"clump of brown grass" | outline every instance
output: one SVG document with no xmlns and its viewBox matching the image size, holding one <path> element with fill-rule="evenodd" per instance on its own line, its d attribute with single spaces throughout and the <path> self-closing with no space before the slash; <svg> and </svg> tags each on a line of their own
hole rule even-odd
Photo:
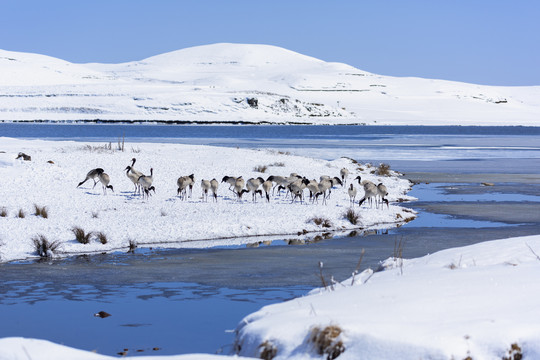
<svg viewBox="0 0 540 360">
<path fill-rule="evenodd" d="M 380 176 L 389 176 L 391 175 L 390 170 L 390 165 L 386 163 L 382 163 L 378 166 L 377 170 L 377 174 Z"/>
<path fill-rule="evenodd" d="M 82 228 L 76 226 L 71 229 L 71 230 L 74 234 L 77 241 L 82 244 L 87 244 L 90 242 L 90 238 L 92 234 L 92 232 L 90 232 L 86 233 Z"/>
<path fill-rule="evenodd" d="M 57 251 L 60 245 L 60 241 L 54 241 L 50 242 L 44 235 L 39 234 L 31 238 L 35 249 L 39 256 L 43 258 L 47 258 L 51 257 L 53 253 Z"/>
<path fill-rule="evenodd" d="M 523 358 L 522 350 L 520 346 L 516 343 L 513 343 L 508 351 L 508 356 L 504 356 L 503 355 L 502 360 L 522 360 Z"/>
<path fill-rule="evenodd" d="M 103 232 L 97 232 L 95 235 L 98 241 L 102 244 L 107 244 L 108 240 L 108 239 L 105 233 Z"/>
<path fill-rule="evenodd" d="M 266 339 L 262 344 L 258 345 L 261 350 L 259 356 L 260 359 L 267 360 L 271 360 L 275 357 L 277 353 L 277 349 L 276 346 Z"/>
<path fill-rule="evenodd" d="M 48 218 L 48 211 L 46 206 L 41 207 L 36 204 L 34 204 L 35 212 L 35 216 L 40 216 L 44 218 Z"/>
<path fill-rule="evenodd" d="M 1 207 L 3 208 L 0 208 L 0 217 L 7 217 L 8 215 L 7 209 L 5 207 Z"/>
<path fill-rule="evenodd" d="M 20 208 L 16 215 L 16 217 L 21 218 L 25 218 L 26 215 L 25 212 L 21 209 Z"/>
<path fill-rule="evenodd" d="M 310 333 L 309 340 L 314 346 L 316 350 L 319 355 L 326 355 L 326 360 L 331 360 L 335 359 L 345 351 L 345 347 L 342 341 L 338 339 L 342 332 L 341 328 L 335 325 L 330 325 L 322 329 L 318 327 L 313 327 Z"/>
<path fill-rule="evenodd" d="M 128 242 L 128 253 L 134 253 L 137 246 L 136 241 L 133 239 L 129 239 Z"/>
<path fill-rule="evenodd" d="M 356 225 L 358 224 L 359 216 L 359 215 L 354 209 L 350 208 L 345 212 L 344 216 L 351 224 Z"/>
<path fill-rule="evenodd" d="M 263 173 L 265 173 L 268 168 L 266 165 L 260 165 L 255 167 L 254 166 L 253 171 Z"/>
<path fill-rule="evenodd" d="M 311 219 L 307 222 L 312 222 L 319 226 L 323 227 L 328 228 L 332 227 L 332 224 L 330 220 L 326 218 L 320 217 L 315 217 Z"/>
</svg>

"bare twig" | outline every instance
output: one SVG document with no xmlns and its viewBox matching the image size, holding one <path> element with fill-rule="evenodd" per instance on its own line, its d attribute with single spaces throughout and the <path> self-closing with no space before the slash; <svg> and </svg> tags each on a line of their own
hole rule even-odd
<svg viewBox="0 0 540 360">
<path fill-rule="evenodd" d="M 353 272 L 352 275 L 352 279 L 351 286 L 354 285 L 355 275 L 359 273 L 358 272 L 360 268 L 364 254 L 365 254 L 365 250 L 366 249 L 362 248 L 360 257 L 356 267 Z"/>
<path fill-rule="evenodd" d="M 536 258 L 540 261 L 540 256 L 534 251 L 530 245 L 526 243 L 526 244 L 530 251 L 534 254 Z"/>
</svg>

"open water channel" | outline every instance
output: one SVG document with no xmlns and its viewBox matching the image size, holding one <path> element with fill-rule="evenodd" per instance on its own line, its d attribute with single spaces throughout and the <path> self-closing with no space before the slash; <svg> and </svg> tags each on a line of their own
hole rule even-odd
<svg viewBox="0 0 540 360">
<path fill-rule="evenodd" d="M 346 156 L 362 162 L 387 163 L 417 184 L 409 194 L 420 199 L 405 205 L 420 212 L 417 219 L 401 227 L 382 231 L 316 240 L 305 245 L 289 245 L 285 239 L 267 246 L 223 248 L 200 250 L 138 250 L 133 254 L 122 253 L 76 257 L 46 262 L 9 263 L 0 265 L 0 337 L 19 336 L 45 339 L 77 348 L 113 355 L 127 350 L 129 355 L 160 355 L 202 352 L 230 352 L 234 338 L 232 331 L 243 317 L 265 305 L 301 296 L 321 283 L 317 275 L 319 261 L 324 262 L 325 275 L 340 280 L 348 278 L 357 263 L 362 249 L 366 249 L 361 268 L 376 268 L 380 261 L 392 256 L 397 243 L 404 242 L 403 256 L 409 258 L 421 256 L 446 248 L 466 245 L 487 240 L 540 233 L 540 128 L 512 127 L 393 127 L 345 126 L 218 126 L 7 124 L 0 124 L 0 136 L 43 139 L 114 142 L 124 135 L 126 143 L 147 142 L 170 142 L 253 148 L 271 148 L 296 154 L 328 159 Z M 104 319 L 92 316 L 102 310 L 113 315 Z"/>
</svg>

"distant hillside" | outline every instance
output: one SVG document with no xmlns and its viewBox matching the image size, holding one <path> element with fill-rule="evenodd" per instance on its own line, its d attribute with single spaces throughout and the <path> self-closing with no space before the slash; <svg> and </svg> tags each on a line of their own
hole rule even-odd
<svg viewBox="0 0 540 360">
<path fill-rule="evenodd" d="M 117 64 L 74 64 L 63 60 L 41 55 L 0 50 L 0 121 L 25 120 L 68 121 L 74 120 L 213 122 L 336 124 L 499 125 L 540 125 L 540 87 L 496 87 L 429 79 L 388 77 L 369 73 L 341 63 L 329 63 L 274 46 L 238 44 L 215 44 L 184 49 L 151 57 L 140 61 Z"/>
</svg>

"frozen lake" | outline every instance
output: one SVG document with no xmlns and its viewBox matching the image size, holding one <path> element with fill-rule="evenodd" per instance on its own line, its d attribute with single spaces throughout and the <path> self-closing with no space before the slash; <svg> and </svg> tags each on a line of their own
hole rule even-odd
<svg viewBox="0 0 540 360">
<path fill-rule="evenodd" d="M 505 173 L 540 172 L 540 127 L 481 127 L 437 126 L 260 126 L 155 125 L 49 124 L 0 123 L 0 136 L 30 139 L 68 140 L 116 143 L 123 136 L 128 147 L 138 142 L 167 142 L 249 148 L 267 148 L 330 160 L 344 156 L 363 162 L 386 162 L 402 172 L 427 171 L 437 165 L 449 172 L 466 173 L 488 172 Z"/>
<path fill-rule="evenodd" d="M 112 355 L 129 348 L 129 355 L 171 354 L 228 351 L 233 340 L 232 330 L 241 318 L 265 305 L 305 294 L 309 289 L 320 285 L 317 264 L 323 260 L 325 275 L 341 280 L 349 276 L 356 265 L 362 249 L 367 249 L 361 267 L 376 267 L 379 261 L 392 256 L 396 242 L 404 240 L 404 257 L 417 257 L 442 249 L 497 238 L 540 233 L 540 128 L 510 127 L 377 127 L 355 126 L 203 126 L 0 124 L 0 136 L 104 142 L 116 142 L 119 136 L 125 136 L 126 146 L 135 146 L 139 142 L 171 142 L 253 148 L 268 148 L 331 160 L 345 155 L 361 162 L 387 162 L 394 169 L 420 179 L 427 179 L 425 172 L 430 173 L 429 179 L 414 187 L 410 194 L 420 199 L 408 206 L 420 211 L 418 219 L 400 228 L 377 233 L 357 234 L 339 238 L 319 239 L 302 246 L 287 243 L 287 239 L 258 247 L 221 248 L 206 250 L 138 250 L 134 253 L 85 256 L 47 262 L 1 264 L 0 310 L 2 317 L 0 336 L 22 336 L 42 338 L 75 347 Z M 102 320 L 92 315 L 102 309 L 113 315 Z M 480 182 L 494 182 L 495 186 L 482 186 Z M 528 216 L 512 217 L 518 210 Z M 435 180 L 438 175 L 445 180 Z"/>
</svg>

